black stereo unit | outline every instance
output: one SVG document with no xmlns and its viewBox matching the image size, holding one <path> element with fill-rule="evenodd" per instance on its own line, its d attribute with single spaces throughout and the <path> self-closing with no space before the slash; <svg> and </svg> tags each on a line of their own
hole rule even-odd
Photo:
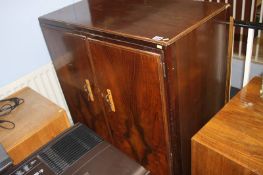
<svg viewBox="0 0 263 175">
<path fill-rule="evenodd" d="M 77 124 L 68 130 L 62 133 L 18 165 L 9 170 L 6 174 L 17 175 L 91 175 L 146 175 L 150 173 L 137 163 L 133 161 L 110 144 L 103 140 L 87 127 L 81 124 Z"/>
</svg>

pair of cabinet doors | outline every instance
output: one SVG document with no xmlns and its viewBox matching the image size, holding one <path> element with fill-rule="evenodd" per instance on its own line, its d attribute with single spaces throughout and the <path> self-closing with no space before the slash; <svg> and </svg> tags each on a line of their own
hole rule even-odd
<svg viewBox="0 0 263 175">
<path fill-rule="evenodd" d="M 163 73 L 160 54 L 154 53 L 101 41 L 88 38 L 84 36 L 70 32 L 60 30 L 47 27 L 42 27 L 43 32 L 64 94 L 74 122 L 82 122 L 92 129 L 98 134 L 151 171 L 155 175 L 165 175 L 170 174 L 170 162 L 169 157 L 170 153 L 166 112 Z"/>
</svg>

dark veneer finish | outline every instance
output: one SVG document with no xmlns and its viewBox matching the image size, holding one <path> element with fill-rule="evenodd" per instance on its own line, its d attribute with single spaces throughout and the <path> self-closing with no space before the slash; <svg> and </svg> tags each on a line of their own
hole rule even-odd
<svg viewBox="0 0 263 175">
<path fill-rule="evenodd" d="M 107 0 L 84 0 L 82 1 L 59 10 L 44 16 L 40 21 L 44 21 L 47 23 L 57 25 L 58 23 L 62 27 L 69 27 L 92 31 L 110 34 L 127 37 L 163 45 L 168 45 L 197 26 L 203 23 L 212 17 L 211 15 L 217 14 L 225 10 L 226 6 L 225 4 L 188 2 L 180 0 L 140 0 L 135 1 L 123 0 L 115 0 L 111 1 Z M 167 41 L 156 41 L 152 39 L 155 36 L 162 36 L 170 39 Z"/>
<path fill-rule="evenodd" d="M 146 1 L 138 0 L 134 1 L 120 0 L 109 1 L 105 0 L 90 0 L 77 3 L 39 18 L 42 30 L 60 82 L 73 118 L 75 122 L 79 121 L 86 124 L 105 139 L 110 142 L 151 171 L 153 175 L 184 174 L 190 174 L 190 139 L 224 104 L 229 87 L 225 85 L 229 79 L 227 52 L 228 27 L 218 22 L 228 20 L 227 5 L 206 3 L 169 0 L 160 1 L 156 0 Z M 84 87 L 87 78 L 90 83 L 90 89 L 93 93 L 94 101 L 90 100 L 90 93 Z M 151 38 L 157 35 L 169 40 L 156 41 Z M 110 90 L 114 108 L 110 104 L 110 98 L 108 89 Z"/>
</svg>

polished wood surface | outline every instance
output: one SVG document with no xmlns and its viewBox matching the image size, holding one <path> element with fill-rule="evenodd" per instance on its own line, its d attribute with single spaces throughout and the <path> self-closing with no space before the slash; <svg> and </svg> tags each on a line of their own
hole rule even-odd
<svg viewBox="0 0 263 175">
<path fill-rule="evenodd" d="M 42 28 L 46 41 L 51 44 L 48 47 L 50 53 L 53 59 L 53 63 L 56 70 L 57 74 L 70 111 L 74 122 L 80 122 L 86 124 L 87 126 L 95 131 L 102 137 L 111 143 L 112 141 L 109 129 L 106 123 L 104 116 L 104 112 L 101 103 L 100 95 L 98 91 L 98 87 L 94 83 L 94 77 L 89 60 L 88 54 L 86 50 L 86 37 L 78 34 L 67 31 L 52 30 L 48 28 Z M 89 80 L 93 94 L 94 101 L 91 100 L 88 93 L 85 89 L 86 80 Z"/>
<path fill-rule="evenodd" d="M 53 61 L 65 95 L 75 122 L 81 120 L 86 122 L 88 126 L 93 126 L 92 121 L 98 121 L 97 127 L 92 129 L 109 140 L 124 152 L 151 170 L 153 175 L 166 174 L 186 175 L 190 174 L 191 164 L 190 158 L 191 144 L 190 139 L 224 104 L 228 90 L 227 55 L 228 27 L 221 21 L 228 21 L 227 5 L 208 3 L 178 1 L 174 0 L 156 1 L 137 1 L 117 0 L 112 1 L 100 0 L 91 0 L 78 3 L 40 18 L 40 23 Z M 88 99 L 87 93 L 81 92 L 81 82 L 85 81 L 86 77 L 90 80 L 91 88 L 94 93 L 94 99 L 99 102 L 93 107 L 90 102 L 80 103 L 81 99 Z M 83 40 L 71 43 L 59 38 L 69 32 L 73 36 L 77 36 Z M 158 42 L 150 39 L 156 35 L 162 35 L 170 39 Z M 75 66 L 71 71 L 68 67 L 69 60 L 79 64 L 82 68 Z M 87 112 L 78 117 L 80 110 L 84 110 L 85 106 Z M 64 84 L 73 84 L 70 88 Z M 109 137 L 104 136 L 107 130 Z M 87 45 L 84 50 L 84 40 Z M 64 67 L 59 66 L 60 62 Z M 71 89 L 77 86 L 76 90 Z M 96 112 L 91 112 L 97 108 Z"/>
<path fill-rule="evenodd" d="M 226 103 L 230 100 L 230 96 L 231 82 L 231 70 L 233 55 L 233 49 L 234 41 L 233 43 L 234 33 L 234 19 L 231 15 L 229 22 L 229 30 L 228 41 L 228 45 L 227 58 L 228 56 L 227 63 L 227 78 L 228 78 L 226 82 L 226 89 L 227 87 L 225 94 L 226 95 L 225 102 Z"/>
<path fill-rule="evenodd" d="M 129 48 L 94 40 L 87 40 L 92 58 L 92 62 L 94 70 L 103 98 L 106 99 L 107 94 L 106 90 L 110 88 L 116 111 L 112 111 L 107 101 L 105 101 L 106 114 L 112 134 L 113 140 L 113 144 L 118 148 L 127 154 L 153 173 L 153 174 L 164 175 L 170 174 L 170 159 L 168 154 L 169 150 L 168 133 L 167 126 L 163 123 L 167 120 L 166 115 L 163 88 L 163 73 L 160 61 L 160 55 L 135 49 Z"/>
<path fill-rule="evenodd" d="M 180 136 L 174 144 L 175 147 L 179 147 L 180 152 L 175 153 L 177 157 L 180 154 L 183 172 L 190 175 L 191 165 L 191 138 L 216 112 L 224 106 L 226 97 L 226 92 L 230 92 L 226 84 L 229 75 L 227 73 L 227 48 L 228 26 L 214 22 L 224 20 L 227 16 L 227 12 L 219 14 L 212 20 L 209 21 L 189 34 L 185 36 L 176 42 L 165 52 L 167 60 L 168 78 L 169 86 L 170 114 L 173 119 L 171 122 L 173 122 L 174 132 Z M 219 36 L 225 39 L 220 40 Z"/>
<path fill-rule="evenodd" d="M 66 129 L 70 127 L 70 123 L 64 110 L 48 100 L 29 88 L 25 88 L 9 97 L 18 97 L 24 99 L 24 103 L 19 106 L 8 115 L 0 118 L 4 120 L 8 120 L 15 123 L 15 128 L 11 130 L 7 130 L 0 128 L 0 142 L 6 150 L 9 155 L 14 162 L 15 165 L 42 146 Z"/>
<path fill-rule="evenodd" d="M 263 174 L 263 100 L 260 96 L 260 91 L 262 79 L 258 77 L 256 77 L 243 89 L 221 110 L 192 138 L 192 167 L 193 175 L 235 175 L 240 174 L 245 175 L 258 174 Z"/>
<path fill-rule="evenodd" d="M 63 27 L 69 27 L 87 29 L 89 32 L 94 31 L 122 36 L 147 41 L 153 43 L 158 43 L 162 45 L 168 45 L 172 43 L 180 37 L 184 35 L 200 25 L 226 9 L 227 5 L 223 4 L 219 4 L 203 3 L 178 0 L 167 0 L 163 1 L 157 0 L 116 0 L 112 1 L 106 0 L 84 0 L 80 2 L 44 16 L 39 19 L 46 23 L 55 23 Z M 156 36 L 164 37 L 166 40 L 158 41 L 151 39 Z"/>
</svg>

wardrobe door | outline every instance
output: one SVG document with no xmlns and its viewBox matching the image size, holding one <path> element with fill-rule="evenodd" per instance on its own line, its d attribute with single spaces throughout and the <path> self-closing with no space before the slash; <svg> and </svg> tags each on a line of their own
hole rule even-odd
<svg viewBox="0 0 263 175">
<path fill-rule="evenodd" d="M 90 128 L 96 132 L 105 139 L 110 142 L 111 142 L 110 132 L 106 123 L 102 105 L 103 105 L 100 100 L 102 99 L 98 97 L 98 89 L 95 85 L 93 79 L 93 75 L 88 56 L 87 52 L 86 43 L 86 37 L 75 33 L 53 29 L 54 28 L 42 27 L 42 28 L 55 69 L 65 97 L 74 123 L 79 122 L 86 124 Z"/>
<path fill-rule="evenodd" d="M 139 50 L 95 40 L 88 39 L 87 44 L 96 79 L 101 92 L 101 95 L 104 100 L 105 109 L 107 118 L 113 139 L 113 144 L 118 148 L 137 161 L 145 167 L 150 170 L 153 175 L 166 175 L 170 174 L 169 146 L 167 136 L 168 131 L 166 120 L 165 105 L 163 83 L 163 73 L 159 54 Z"/>
</svg>

